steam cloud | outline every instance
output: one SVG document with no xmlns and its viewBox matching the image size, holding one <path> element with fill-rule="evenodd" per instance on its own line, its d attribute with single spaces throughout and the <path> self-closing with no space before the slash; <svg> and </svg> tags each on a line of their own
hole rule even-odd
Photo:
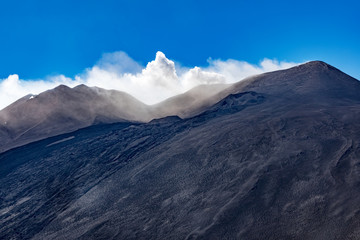
<svg viewBox="0 0 360 240">
<path fill-rule="evenodd" d="M 249 76 L 287 68 L 297 65 L 296 63 L 288 62 L 279 62 L 275 60 L 265 59 L 258 65 L 254 65 L 246 62 L 231 59 L 227 60 L 208 60 L 208 66 L 199 68 L 201 67 L 188 68 L 176 65 L 173 61 L 168 59 L 161 51 L 156 53 L 156 59 L 148 63 L 145 68 L 131 58 L 124 52 L 105 53 L 102 57 L 94 66 L 86 70 L 72 79 L 62 75 L 55 76 L 42 80 L 21 80 L 17 74 L 10 75 L 8 78 L 0 80 L 0 110 L 20 98 L 28 94 L 37 94 L 62 84 L 72 87 L 81 84 L 85 84 L 89 86 L 95 86 L 107 89 L 114 89 L 126 92 L 147 104 L 153 104 L 161 101 L 167 98 L 184 92 L 200 84 L 231 83 L 239 81 Z"/>
</svg>

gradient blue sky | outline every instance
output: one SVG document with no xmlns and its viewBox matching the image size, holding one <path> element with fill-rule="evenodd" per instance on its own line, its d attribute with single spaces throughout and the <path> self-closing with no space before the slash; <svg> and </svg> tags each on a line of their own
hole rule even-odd
<svg viewBox="0 0 360 240">
<path fill-rule="evenodd" d="M 42 78 L 48 75 L 61 74 L 71 77 L 94 65 L 104 52 L 125 51 L 134 59 L 144 64 L 153 59 L 156 51 L 160 50 L 168 56 L 186 66 L 206 66 L 208 57 L 224 59 L 231 58 L 256 63 L 265 58 L 296 62 L 302 62 L 306 60 L 323 60 L 360 79 L 360 2 L 352 0 L 332 1 L 275 1 L 245 0 L 231 1 L 227 0 L 215 1 L 150 1 L 128 0 L 123 1 L 101 0 L 71 1 L 67 0 L 57 1 L 42 0 L 16 1 L 0 1 L 0 78 L 6 78 L 10 74 L 19 74 L 22 79 Z"/>
</svg>

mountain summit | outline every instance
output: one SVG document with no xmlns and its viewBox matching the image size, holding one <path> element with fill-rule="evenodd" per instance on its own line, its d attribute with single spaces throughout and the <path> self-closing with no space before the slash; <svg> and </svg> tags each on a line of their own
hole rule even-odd
<svg viewBox="0 0 360 240">
<path fill-rule="evenodd" d="M 240 91 L 249 90 L 261 92 L 265 92 L 272 95 L 282 97 L 302 97 L 304 101 L 312 101 L 314 97 L 320 100 L 329 98 L 336 99 L 355 99 L 359 100 L 360 98 L 359 92 L 360 88 L 358 80 L 357 80 L 335 68 L 321 61 L 313 61 L 289 69 L 266 73 L 249 78 L 234 84 L 231 91 Z"/>
</svg>

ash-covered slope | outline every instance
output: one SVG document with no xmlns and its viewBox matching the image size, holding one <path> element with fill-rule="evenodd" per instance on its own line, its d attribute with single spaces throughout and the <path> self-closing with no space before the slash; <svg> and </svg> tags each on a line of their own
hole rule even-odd
<svg viewBox="0 0 360 240">
<path fill-rule="evenodd" d="M 52 90 L 47 91 L 38 95 L 28 95 L 20 99 L 6 108 L 0 111 L 0 152 L 38 140 L 57 135 L 69 132 L 96 124 L 129 121 L 147 122 L 153 119 L 176 115 L 183 117 L 192 117 L 204 111 L 208 107 L 219 101 L 222 97 L 216 94 L 230 86 L 225 84 L 216 84 L 212 85 L 204 85 L 196 87 L 185 93 L 171 98 L 152 106 L 146 105 L 126 93 L 114 90 L 109 90 L 93 87 L 92 88 L 82 85 L 72 88 L 62 85 Z M 213 95 L 217 96 L 213 100 Z"/>
<path fill-rule="evenodd" d="M 80 85 L 74 88 L 61 85 L 55 89 L 47 91 L 35 96 L 31 95 L 25 96 L 1 111 L 0 112 L 0 152 L 4 151 L 13 147 L 18 146 L 41 139 L 72 131 L 98 123 L 105 123 L 129 121 L 143 121 L 152 119 L 151 113 L 147 106 L 126 93 L 113 90 L 107 90 L 95 87 L 91 88 L 84 85 Z"/>
<path fill-rule="evenodd" d="M 152 106 L 151 107 L 155 115 L 160 118 L 161 117 L 176 115 L 182 118 L 187 118 L 192 117 L 206 110 L 206 109 L 222 99 L 223 97 L 217 94 L 227 88 L 228 88 L 232 85 L 230 84 L 212 84 L 208 85 L 200 85 L 182 94 L 172 97 Z"/>
<path fill-rule="evenodd" d="M 360 168 L 360 101 L 356 91 L 360 86 L 358 81 L 323 63 L 315 62 L 291 69 L 262 75 L 232 88 L 233 93 L 199 115 L 188 119 L 171 117 L 144 124 L 119 123 L 110 125 L 100 125 L 26 145 L 0 154 L 0 238 L 9 239 L 358 239 L 360 228 Z"/>
<path fill-rule="evenodd" d="M 338 101 L 347 101 L 360 100 L 360 88 L 359 81 L 322 61 L 313 61 L 285 70 L 275 71 L 254 76 L 239 82 L 231 86 L 220 94 L 226 96 L 230 93 L 249 91 L 265 92 L 278 97 L 281 99 L 287 98 L 291 99 L 297 97 L 299 102 L 312 104 L 315 102 L 324 104 L 331 103 L 331 100 Z"/>
</svg>

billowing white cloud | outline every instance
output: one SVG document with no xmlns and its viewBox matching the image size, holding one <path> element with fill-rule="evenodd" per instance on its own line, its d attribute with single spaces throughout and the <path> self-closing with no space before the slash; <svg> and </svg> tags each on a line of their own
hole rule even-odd
<svg viewBox="0 0 360 240">
<path fill-rule="evenodd" d="M 248 62 L 231 59 L 223 61 L 221 60 L 216 60 L 208 59 L 209 65 L 205 70 L 211 72 L 215 72 L 225 77 L 227 83 L 233 83 L 243 79 L 247 77 L 259 74 L 266 72 L 274 71 L 289 68 L 298 65 L 297 63 L 289 62 L 280 62 L 276 60 L 271 60 L 266 58 L 261 61 L 259 65 L 250 64 Z"/>
<path fill-rule="evenodd" d="M 62 84 L 72 87 L 81 84 L 85 84 L 89 86 L 95 86 L 107 89 L 114 89 L 126 92 L 148 104 L 153 104 L 161 101 L 167 98 L 181 93 L 201 84 L 230 83 L 236 82 L 250 76 L 266 72 L 288 68 L 297 65 L 296 63 L 286 62 L 279 62 L 276 60 L 265 59 L 258 65 L 251 64 L 247 62 L 230 59 L 225 61 L 221 60 L 208 60 L 209 65 L 205 67 L 186 68 L 175 64 L 172 60 L 166 58 L 165 54 L 160 51 L 156 53 L 156 58 L 144 67 L 135 61 L 123 52 L 106 53 L 102 57 L 93 67 L 87 69 L 73 79 L 61 75 L 49 77 L 43 80 L 21 80 L 17 74 L 10 75 L 8 78 L 0 80 L 0 110 L 20 98 L 28 94 L 37 94 Z"/>
<path fill-rule="evenodd" d="M 143 68 L 141 65 L 128 56 L 125 52 L 119 51 L 118 52 L 108 53 L 103 54 L 101 58 L 95 65 L 96 66 L 101 69 L 105 70 L 109 72 L 112 72 L 120 74 L 125 73 L 131 73 L 133 74 L 141 71 Z"/>
<path fill-rule="evenodd" d="M 47 90 L 55 87 L 61 84 L 67 85 L 71 87 L 78 85 L 76 81 L 73 80 L 62 75 L 47 78 L 46 80 L 20 80 L 18 74 L 12 74 L 8 78 L 0 80 L 0 110 L 18 99 L 22 97 L 31 93 L 33 94 L 37 94 Z"/>
</svg>

